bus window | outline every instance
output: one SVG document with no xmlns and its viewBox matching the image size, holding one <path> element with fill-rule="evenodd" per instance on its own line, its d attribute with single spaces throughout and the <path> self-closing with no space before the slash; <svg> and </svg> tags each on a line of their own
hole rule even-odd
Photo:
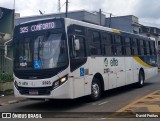
<svg viewBox="0 0 160 121">
<path fill-rule="evenodd" d="M 137 39 L 134 38 L 132 41 L 132 46 L 137 47 Z"/>
<path fill-rule="evenodd" d="M 137 43 L 138 51 L 138 55 L 143 55 L 144 52 L 142 51 L 144 51 L 142 47 L 143 44 L 142 43 L 143 41 L 139 39 L 137 39 Z"/>
<path fill-rule="evenodd" d="M 144 40 L 144 55 L 149 55 L 149 42 L 146 40 Z"/>
<path fill-rule="evenodd" d="M 125 46 L 130 46 L 130 38 L 126 37 L 125 38 L 124 42 L 125 40 Z"/>
<path fill-rule="evenodd" d="M 100 33 L 96 31 L 89 30 L 88 33 L 88 37 L 89 49 L 90 55 L 101 55 L 102 53 L 101 48 Z"/>
<path fill-rule="evenodd" d="M 117 35 L 115 35 L 115 44 L 118 45 L 116 44 L 121 45 L 122 43 L 121 36 Z"/>
<path fill-rule="evenodd" d="M 144 55 L 144 48 L 142 48 L 144 47 L 140 48 L 140 55 Z"/>
<path fill-rule="evenodd" d="M 155 42 L 154 41 L 150 41 L 150 45 L 149 43 L 150 47 L 150 54 L 152 55 L 156 55 Z"/>
<path fill-rule="evenodd" d="M 111 45 L 112 41 L 111 40 L 111 35 L 107 33 L 103 32 L 102 35 L 102 40 L 105 46 L 106 45 Z"/>
<path fill-rule="evenodd" d="M 70 68 L 72 72 L 76 69 L 78 68 L 86 62 L 86 54 L 87 56 L 86 51 L 85 37 L 76 35 L 69 35 L 69 45 L 70 59 Z M 80 41 L 79 42 L 80 47 L 77 51 L 76 48 L 73 46 L 75 46 L 74 42 L 76 39 Z"/>
<path fill-rule="evenodd" d="M 125 37 L 124 40 L 124 50 L 126 55 L 131 55 L 131 41 L 129 37 Z"/>
<path fill-rule="evenodd" d="M 138 51 L 137 47 L 132 47 L 132 53 L 130 54 L 134 55 L 138 55 Z"/>
<path fill-rule="evenodd" d="M 78 50 L 76 50 L 76 55 L 75 53 L 76 57 L 81 57 L 79 58 L 84 57 L 86 57 L 86 51 L 85 47 L 85 43 L 84 39 L 85 41 L 84 37 L 78 36 L 77 35 L 75 39 L 78 39 L 80 44 L 80 49 Z"/>
<path fill-rule="evenodd" d="M 33 46 L 31 46 L 32 40 L 31 42 L 31 38 L 25 38 L 23 43 L 23 41 L 20 41 L 18 45 L 21 51 L 19 51 L 19 57 L 17 56 L 19 63 L 16 63 L 16 65 L 18 68 L 20 63 L 20 67 L 31 67 L 32 65 L 32 59 L 33 55 L 32 50 L 33 50 Z"/>
<path fill-rule="evenodd" d="M 111 40 L 112 42 L 111 35 L 109 33 L 103 32 L 102 35 L 102 39 L 103 45 L 102 43 L 103 47 L 103 51 L 104 55 L 112 55 L 112 47 L 111 42 L 112 44 Z"/>
<path fill-rule="evenodd" d="M 145 46 L 142 44 L 144 43 L 143 40 L 140 40 L 139 42 L 139 46 L 141 47 Z"/>
<path fill-rule="evenodd" d="M 126 45 L 125 50 L 126 55 L 129 55 L 127 56 L 131 55 L 131 47 L 127 47 Z"/>
<path fill-rule="evenodd" d="M 115 47 L 115 55 L 120 56 L 118 55 L 123 55 L 123 49 L 121 45 L 117 45 L 113 46 Z"/>
<path fill-rule="evenodd" d="M 120 56 L 124 54 L 123 50 L 122 41 L 122 37 L 118 35 L 115 35 L 115 39 L 114 48 L 114 55 L 115 55 L 119 56 L 120 54 Z"/>
<path fill-rule="evenodd" d="M 138 47 L 137 49 L 138 45 L 138 40 L 135 38 L 133 38 L 131 42 L 132 47 L 131 48 L 132 51 L 131 52 L 132 55 L 138 55 Z"/>
<path fill-rule="evenodd" d="M 149 55 L 150 53 L 149 48 L 146 48 L 146 53 L 144 54 Z"/>
</svg>

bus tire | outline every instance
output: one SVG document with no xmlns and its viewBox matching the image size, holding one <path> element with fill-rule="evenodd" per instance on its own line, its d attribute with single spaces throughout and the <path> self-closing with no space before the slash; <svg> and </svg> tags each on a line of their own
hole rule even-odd
<svg viewBox="0 0 160 121">
<path fill-rule="evenodd" d="M 139 74 L 139 79 L 137 83 L 137 87 L 140 88 L 142 88 L 144 85 L 144 75 L 143 71 L 140 71 Z"/>
<path fill-rule="evenodd" d="M 92 82 L 91 89 L 91 93 L 90 97 L 91 101 L 95 101 L 98 100 L 101 96 L 101 85 L 98 79 L 96 78 L 94 78 Z"/>
</svg>

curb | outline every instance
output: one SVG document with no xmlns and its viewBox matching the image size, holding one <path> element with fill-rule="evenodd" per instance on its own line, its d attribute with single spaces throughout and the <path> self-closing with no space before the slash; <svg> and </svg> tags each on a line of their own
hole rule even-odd
<svg viewBox="0 0 160 121">
<path fill-rule="evenodd" d="M 9 89 L 11 90 L 0 91 L 0 95 L 10 95 L 14 94 L 13 91 L 13 89 Z"/>
<path fill-rule="evenodd" d="M 13 104 L 26 101 L 29 99 L 22 99 L 20 100 L 11 100 L 7 102 L 3 103 L 0 104 L 0 106 L 5 106 L 6 105 Z"/>
</svg>

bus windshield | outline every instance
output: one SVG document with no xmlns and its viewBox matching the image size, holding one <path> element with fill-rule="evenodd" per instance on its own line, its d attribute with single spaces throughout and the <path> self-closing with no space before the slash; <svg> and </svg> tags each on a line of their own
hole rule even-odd
<svg viewBox="0 0 160 121">
<path fill-rule="evenodd" d="M 62 67 L 66 65 L 68 61 L 67 60 L 67 52 L 65 39 L 63 34 L 61 33 L 55 34 L 51 33 L 47 33 L 47 34 L 37 36 L 33 36 L 19 39 L 18 40 L 16 44 L 15 57 L 15 69 L 48 69 Z"/>
</svg>

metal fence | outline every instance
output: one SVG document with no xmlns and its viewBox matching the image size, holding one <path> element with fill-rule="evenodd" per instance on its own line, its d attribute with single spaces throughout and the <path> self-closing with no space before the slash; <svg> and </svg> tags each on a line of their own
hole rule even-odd
<svg viewBox="0 0 160 121">
<path fill-rule="evenodd" d="M 4 51 L 5 53 L 4 48 L 5 47 L 1 45 L 0 48 L 0 73 L 12 73 L 13 71 L 12 70 L 13 66 L 13 62 L 9 60 L 4 57 Z M 12 51 L 13 53 L 12 48 L 10 45 L 8 48 L 8 53 L 11 57 L 12 55 Z"/>
</svg>

